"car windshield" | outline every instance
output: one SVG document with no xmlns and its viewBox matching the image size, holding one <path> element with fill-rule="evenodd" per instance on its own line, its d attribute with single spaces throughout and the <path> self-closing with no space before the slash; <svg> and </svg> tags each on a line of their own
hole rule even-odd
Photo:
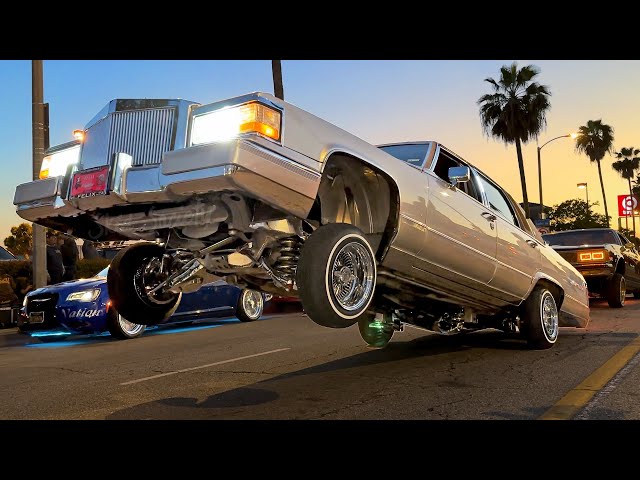
<svg viewBox="0 0 640 480">
<path fill-rule="evenodd" d="M 391 155 L 402 161 L 419 168 L 422 168 L 431 143 L 424 143 L 422 144 L 404 144 L 381 146 L 379 148 Z"/>
<path fill-rule="evenodd" d="M 0 247 L 0 260 L 14 260 L 17 258 L 16 257 L 2 247 Z"/>
<path fill-rule="evenodd" d="M 95 277 L 107 277 L 108 272 L 109 268 L 109 266 L 106 267 L 95 275 Z"/>
<path fill-rule="evenodd" d="M 573 246 L 592 245 L 615 244 L 619 244 L 619 242 L 615 232 L 608 230 L 587 230 L 583 231 L 561 232 L 543 235 L 544 240 L 551 246 Z"/>
</svg>

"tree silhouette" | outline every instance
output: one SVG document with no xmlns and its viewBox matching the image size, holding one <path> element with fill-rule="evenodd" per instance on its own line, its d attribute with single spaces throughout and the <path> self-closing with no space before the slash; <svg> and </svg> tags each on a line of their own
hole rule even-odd
<svg viewBox="0 0 640 480">
<path fill-rule="evenodd" d="M 546 113 L 550 108 L 548 87 L 533 81 L 539 72 L 537 67 L 530 65 L 518 70 L 516 61 L 510 66 L 503 66 L 500 71 L 500 76 L 498 80 L 489 77 L 484 80 L 492 85 L 493 93 L 484 95 L 477 102 L 480 107 L 480 114 L 483 131 L 488 135 L 499 139 L 508 144 L 515 143 L 520 174 L 524 208 L 527 218 L 531 218 L 528 199 L 524 166 L 521 143 L 537 137 L 546 125 Z"/>
<path fill-rule="evenodd" d="M 591 162 L 597 163 L 598 170 L 606 218 L 609 219 L 608 210 L 600 162 L 604 157 L 606 153 L 613 153 L 613 129 L 610 125 L 603 124 L 601 120 L 589 120 L 585 126 L 579 127 L 579 132 L 576 141 L 576 151 L 586 154 L 589 158 Z"/>
</svg>

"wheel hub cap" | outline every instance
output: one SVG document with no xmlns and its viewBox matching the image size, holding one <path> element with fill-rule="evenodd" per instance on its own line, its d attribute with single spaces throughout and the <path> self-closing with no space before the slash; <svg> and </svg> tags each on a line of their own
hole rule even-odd
<svg viewBox="0 0 640 480">
<path fill-rule="evenodd" d="M 338 304 L 344 309 L 348 311 L 358 310 L 366 303 L 373 289 L 375 268 L 370 253 L 366 247 L 357 242 L 350 242 L 341 248 L 333 262 L 331 273 L 330 284 Z"/>
<path fill-rule="evenodd" d="M 244 294 L 243 301 L 243 306 L 246 314 L 251 318 L 258 318 L 261 314 L 263 301 L 262 296 L 259 292 L 255 291 L 249 291 Z"/>
<path fill-rule="evenodd" d="M 558 334 L 558 313 L 556 305 L 552 295 L 548 292 L 544 297 L 542 303 L 542 321 L 545 332 L 549 340 L 554 341 Z"/>
<path fill-rule="evenodd" d="M 123 330 L 130 335 L 134 335 L 138 333 L 143 329 L 143 325 L 133 323 L 127 320 L 119 314 L 118 316 L 118 321 L 120 325 Z"/>
</svg>

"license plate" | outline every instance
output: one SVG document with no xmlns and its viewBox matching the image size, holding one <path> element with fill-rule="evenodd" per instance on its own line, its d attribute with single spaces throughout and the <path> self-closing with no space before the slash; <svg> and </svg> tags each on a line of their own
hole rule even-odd
<svg viewBox="0 0 640 480">
<path fill-rule="evenodd" d="M 29 323 L 43 323 L 44 321 L 44 312 L 31 312 L 29 315 Z"/>
<path fill-rule="evenodd" d="M 80 198 L 101 195 L 106 195 L 108 186 L 109 166 L 106 166 L 86 171 L 75 173 L 73 177 L 70 196 L 72 198 Z"/>
</svg>

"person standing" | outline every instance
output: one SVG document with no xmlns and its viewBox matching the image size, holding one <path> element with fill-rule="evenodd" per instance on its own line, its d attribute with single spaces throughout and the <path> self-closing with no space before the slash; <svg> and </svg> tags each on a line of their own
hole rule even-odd
<svg viewBox="0 0 640 480">
<path fill-rule="evenodd" d="M 16 286 L 13 277 L 6 273 L 2 273 L 4 274 L 0 274 L 0 305 L 16 305 L 19 299 L 15 292 Z"/>
<path fill-rule="evenodd" d="M 94 242 L 88 240 L 84 240 L 82 247 L 82 254 L 84 259 L 94 259 L 99 257 L 98 252 L 95 246 Z"/>
<path fill-rule="evenodd" d="M 78 256 L 79 258 L 78 248 L 74 239 L 66 235 L 60 247 L 60 251 L 61 251 L 64 269 L 63 281 L 73 280 L 75 277 L 77 266 Z"/>
<path fill-rule="evenodd" d="M 56 234 L 48 231 L 47 236 L 47 253 L 46 257 L 48 277 L 49 277 L 48 283 L 49 285 L 59 283 L 61 282 L 64 274 L 64 268 L 62 256 L 57 244 L 59 242 Z"/>
</svg>

